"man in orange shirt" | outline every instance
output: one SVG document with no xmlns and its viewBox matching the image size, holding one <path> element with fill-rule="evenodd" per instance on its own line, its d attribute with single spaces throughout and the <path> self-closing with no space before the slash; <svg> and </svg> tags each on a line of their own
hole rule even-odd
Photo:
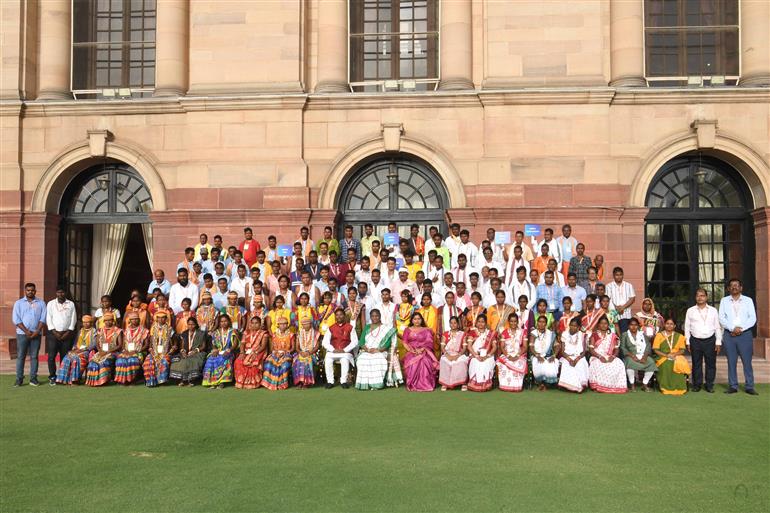
<svg viewBox="0 0 770 513">
<path fill-rule="evenodd" d="M 532 261 L 531 269 L 538 271 L 538 275 L 542 275 L 548 268 L 548 263 L 551 258 L 549 255 L 549 247 L 547 243 L 543 243 L 541 246 L 541 254 Z"/>
</svg>

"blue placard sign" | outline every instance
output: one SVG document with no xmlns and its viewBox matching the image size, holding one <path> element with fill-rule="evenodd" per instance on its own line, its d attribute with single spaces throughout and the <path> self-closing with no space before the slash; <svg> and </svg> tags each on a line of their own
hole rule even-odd
<svg viewBox="0 0 770 513">
<path fill-rule="evenodd" d="M 509 231 L 505 231 L 503 232 L 495 232 L 495 244 L 510 244 L 511 242 L 511 232 Z"/>
<path fill-rule="evenodd" d="M 541 234 L 541 225 L 537 224 L 525 224 L 525 226 L 524 230 L 525 236 L 540 236 Z"/>
<path fill-rule="evenodd" d="M 279 257 L 287 257 L 291 256 L 293 251 L 293 247 L 290 245 L 279 245 L 277 248 L 277 253 Z"/>
<path fill-rule="evenodd" d="M 383 235 L 383 241 L 385 246 L 398 246 L 400 238 L 399 233 L 394 233 L 388 232 Z"/>
</svg>

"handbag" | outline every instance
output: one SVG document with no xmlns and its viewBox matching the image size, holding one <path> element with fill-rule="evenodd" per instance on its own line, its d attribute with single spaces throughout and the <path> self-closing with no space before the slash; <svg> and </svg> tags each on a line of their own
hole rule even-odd
<svg viewBox="0 0 770 513">
<path fill-rule="evenodd" d="M 683 355 L 676 356 L 674 361 L 673 372 L 679 374 L 683 374 L 687 375 L 691 374 L 691 365 Z"/>
</svg>

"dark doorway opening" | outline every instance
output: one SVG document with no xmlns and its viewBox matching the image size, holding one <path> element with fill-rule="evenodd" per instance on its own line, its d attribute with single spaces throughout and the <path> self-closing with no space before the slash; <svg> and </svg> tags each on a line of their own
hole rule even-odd
<svg viewBox="0 0 770 513">
<path fill-rule="evenodd" d="M 116 284 L 111 295 L 115 306 L 123 312 L 130 299 L 132 289 L 138 289 L 145 295 L 147 286 L 152 279 L 152 274 L 148 260 L 143 236 L 141 224 L 130 224 L 125 253 Z"/>
</svg>

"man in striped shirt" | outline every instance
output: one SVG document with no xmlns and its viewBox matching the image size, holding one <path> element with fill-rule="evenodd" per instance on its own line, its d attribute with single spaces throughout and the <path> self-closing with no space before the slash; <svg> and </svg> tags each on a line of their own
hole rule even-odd
<svg viewBox="0 0 770 513">
<path fill-rule="evenodd" d="M 610 299 L 610 306 L 618 312 L 619 316 L 619 325 L 621 333 L 627 331 L 630 320 L 632 316 L 630 307 L 635 302 L 635 292 L 633 286 L 624 280 L 624 270 L 620 267 L 613 268 L 613 277 L 614 281 L 606 286 L 606 294 Z"/>
</svg>

